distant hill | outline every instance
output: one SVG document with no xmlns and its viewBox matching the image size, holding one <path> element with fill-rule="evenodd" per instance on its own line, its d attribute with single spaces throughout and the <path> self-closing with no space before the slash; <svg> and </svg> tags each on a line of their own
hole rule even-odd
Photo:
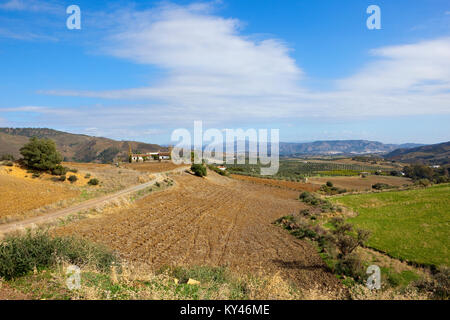
<svg viewBox="0 0 450 320">
<path fill-rule="evenodd" d="M 51 129 L 43 128 L 0 128 L 0 155 L 5 154 L 12 154 L 16 158 L 20 157 L 19 149 L 28 142 L 30 137 L 49 138 L 55 141 L 58 150 L 63 156 L 65 161 L 94 162 L 111 162 L 114 158 L 119 157 L 125 159 L 128 157 L 129 143 L 134 152 L 146 152 L 165 151 L 168 149 L 155 144 L 150 144 L 138 142 L 120 141 L 99 137 L 94 137 L 86 135 L 68 133 Z"/>
<path fill-rule="evenodd" d="M 387 153 L 399 148 L 408 148 L 420 146 L 419 144 L 410 143 L 398 145 L 392 144 L 385 144 L 376 141 L 358 140 L 335 140 L 331 141 L 319 141 L 304 143 L 280 143 L 280 154 L 288 156 L 317 155 L 361 154 L 382 154 Z"/>
<path fill-rule="evenodd" d="M 444 164 L 450 164 L 450 142 L 446 142 L 444 143 L 436 144 L 407 149 L 398 149 L 392 152 L 385 155 L 385 158 L 398 161 L 412 163 L 437 164 L 443 165 Z"/>
</svg>

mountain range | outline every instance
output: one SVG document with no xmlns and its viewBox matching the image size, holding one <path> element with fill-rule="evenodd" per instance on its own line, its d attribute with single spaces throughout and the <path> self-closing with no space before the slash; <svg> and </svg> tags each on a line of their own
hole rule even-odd
<svg viewBox="0 0 450 320">
<path fill-rule="evenodd" d="M 415 163 L 437 164 L 441 165 L 450 164 L 450 142 L 438 143 L 440 144 L 427 145 L 419 147 L 406 149 L 404 148 L 398 149 L 385 155 L 385 158 L 402 162 Z"/>
<path fill-rule="evenodd" d="M 167 148 L 155 144 L 151 144 L 132 141 L 118 141 L 101 137 L 96 137 L 80 134 L 75 134 L 44 128 L 0 128 L 0 155 L 5 154 L 11 154 L 16 158 L 20 157 L 19 149 L 28 142 L 30 137 L 47 138 L 54 140 L 58 150 L 63 156 L 65 161 L 94 162 L 111 162 L 114 158 L 119 157 L 123 159 L 127 159 L 130 146 L 133 152 L 140 153 L 163 151 L 167 151 Z"/>
<path fill-rule="evenodd" d="M 117 141 L 112 139 L 64 132 L 46 128 L 0 128 L 0 155 L 11 154 L 16 158 L 20 157 L 20 148 L 28 141 L 30 137 L 47 138 L 54 140 L 58 150 L 63 156 L 65 161 L 94 162 L 111 162 L 117 158 L 127 159 L 130 146 L 134 153 L 143 153 L 161 151 L 167 151 L 167 148 L 159 145 L 133 141 Z M 388 159 L 406 162 L 420 162 L 438 164 L 449 163 L 450 151 L 450 142 L 433 145 L 422 145 L 413 143 L 401 144 L 385 144 L 376 141 L 358 140 L 334 140 L 330 141 L 321 141 L 298 143 L 279 142 L 280 156 L 296 157 L 316 155 L 352 155 L 379 154 Z"/>
<path fill-rule="evenodd" d="M 303 143 L 280 143 L 280 155 L 291 156 L 318 155 L 337 155 L 346 154 L 350 155 L 355 154 L 384 154 L 400 148 L 409 148 L 421 146 L 420 144 L 409 143 L 396 145 L 397 144 L 385 144 L 376 141 L 358 140 L 333 140 L 329 141 L 319 141 Z"/>
</svg>

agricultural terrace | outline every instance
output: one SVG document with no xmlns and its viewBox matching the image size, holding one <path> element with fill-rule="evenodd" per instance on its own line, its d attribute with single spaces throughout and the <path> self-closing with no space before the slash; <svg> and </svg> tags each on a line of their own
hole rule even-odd
<svg viewBox="0 0 450 320">
<path fill-rule="evenodd" d="M 425 265 L 450 265 L 449 255 L 450 239 L 450 184 L 442 184 L 426 188 L 355 195 L 347 195 L 330 198 L 332 201 L 350 208 L 359 214 L 355 217 L 347 220 L 360 228 L 366 229 L 372 232 L 368 242 L 369 246 L 386 253 L 395 258 Z"/>
</svg>

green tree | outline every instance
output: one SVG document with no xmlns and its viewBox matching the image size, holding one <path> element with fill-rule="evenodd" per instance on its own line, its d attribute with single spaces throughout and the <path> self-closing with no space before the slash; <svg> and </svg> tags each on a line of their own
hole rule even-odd
<svg viewBox="0 0 450 320">
<path fill-rule="evenodd" d="M 30 168 L 43 171 L 56 169 L 54 168 L 62 162 L 62 156 L 57 152 L 55 142 L 49 139 L 39 139 L 33 136 L 28 143 L 23 146 L 20 150 L 20 152 L 23 157 L 23 161 L 26 166 Z"/>
</svg>

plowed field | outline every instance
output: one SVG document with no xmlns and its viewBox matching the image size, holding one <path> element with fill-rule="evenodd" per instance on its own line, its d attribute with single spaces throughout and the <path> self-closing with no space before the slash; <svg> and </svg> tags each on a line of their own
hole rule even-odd
<svg viewBox="0 0 450 320">
<path fill-rule="evenodd" d="M 328 181 L 330 181 L 337 187 L 344 188 L 348 190 L 363 191 L 367 190 L 368 191 L 372 189 L 372 185 L 378 183 L 384 183 L 389 185 L 401 187 L 405 184 L 410 184 L 412 183 L 410 179 L 402 177 L 384 176 L 371 175 L 365 178 L 358 177 L 313 177 L 308 179 L 309 183 L 320 185 L 324 184 Z"/>
<path fill-rule="evenodd" d="M 155 269 L 165 265 L 228 265 L 232 270 L 255 273 L 260 271 L 267 274 L 279 273 L 285 278 L 304 288 L 317 287 L 334 291 L 339 285 L 338 280 L 326 270 L 325 265 L 312 246 L 308 242 L 298 240 L 279 227 L 272 225 L 273 221 L 282 216 L 299 210 L 304 205 L 297 200 L 298 191 L 269 187 L 219 176 L 210 171 L 207 178 L 199 178 L 186 173 L 171 177 L 177 182 L 175 186 L 163 192 L 152 194 L 138 201 L 133 208 L 122 209 L 107 215 L 77 221 L 55 230 L 56 234 L 75 234 L 107 245 L 117 250 L 128 260 L 145 262 Z"/>
<path fill-rule="evenodd" d="M 259 184 L 276 187 L 281 187 L 290 189 L 298 191 L 316 191 L 321 187 L 315 184 L 305 183 L 290 181 L 281 180 L 269 179 L 254 177 L 242 175 L 232 175 L 233 178 L 236 179 L 254 183 Z"/>
</svg>

